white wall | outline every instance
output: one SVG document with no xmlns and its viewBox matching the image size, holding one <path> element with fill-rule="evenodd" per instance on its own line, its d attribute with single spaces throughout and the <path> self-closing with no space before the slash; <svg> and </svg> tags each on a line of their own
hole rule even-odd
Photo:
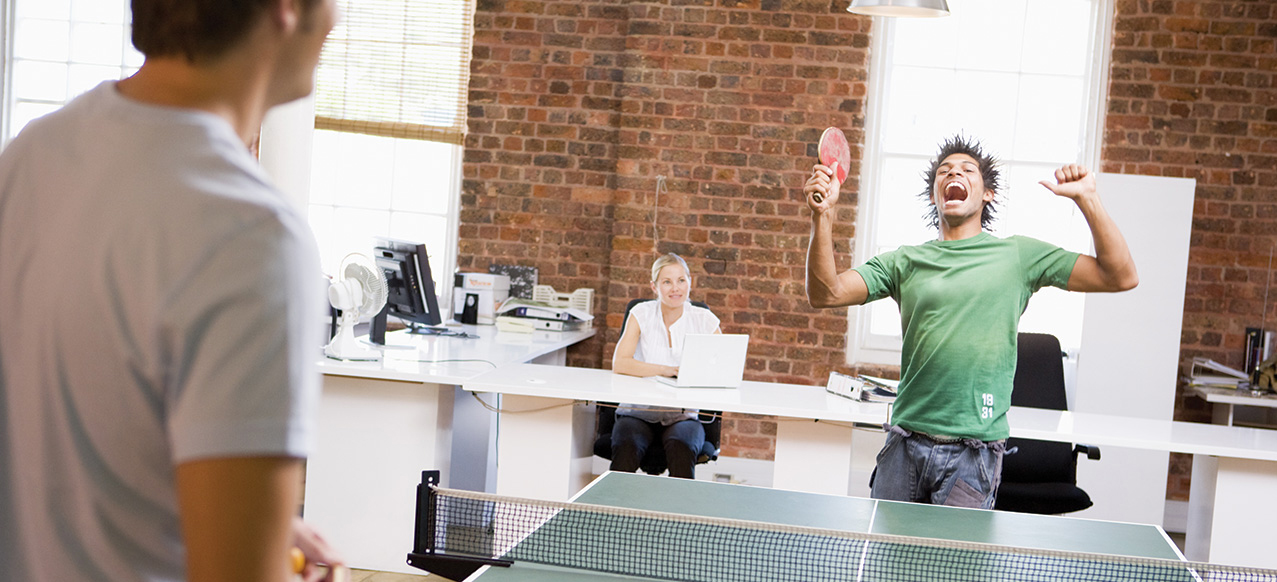
<svg viewBox="0 0 1277 582">
<path fill-rule="evenodd" d="M 261 164 L 276 185 L 302 214 L 306 217 L 310 186 L 310 170 L 313 146 L 314 116 L 314 100 L 312 96 L 272 108 L 264 120 L 259 148 Z"/>
<path fill-rule="evenodd" d="M 1172 420 L 1178 371 L 1183 306 L 1195 183 L 1192 179 L 1100 174 L 1097 181 L 1104 204 L 1125 236 L 1139 272 L 1140 284 L 1135 290 L 1116 294 L 1087 295 L 1075 390 L 1071 397 L 1071 409 L 1080 412 Z M 1078 460 L 1079 485 L 1093 498 L 1095 506 L 1074 516 L 1162 525 L 1164 515 L 1169 453 L 1105 446 L 1100 461 Z"/>
</svg>

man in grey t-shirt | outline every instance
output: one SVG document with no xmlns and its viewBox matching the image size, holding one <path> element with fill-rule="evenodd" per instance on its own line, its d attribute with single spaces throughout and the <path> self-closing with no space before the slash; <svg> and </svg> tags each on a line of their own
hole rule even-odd
<svg viewBox="0 0 1277 582">
<path fill-rule="evenodd" d="M 31 123 L 0 156 L 0 478 L 0 579 L 44 582 L 122 580 L 291 581 L 290 549 L 299 546 L 310 562 L 341 562 L 319 537 L 296 518 L 304 458 L 309 452 L 319 379 L 314 368 L 320 304 L 318 256 L 303 217 L 271 186 L 249 150 L 268 108 L 309 94 L 321 46 L 336 19 L 334 0 L 132 0 L 134 43 L 147 59 L 129 79 L 103 84 L 54 113 Z M 305 579 L 318 580 L 324 573 L 308 563 Z"/>
</svg>

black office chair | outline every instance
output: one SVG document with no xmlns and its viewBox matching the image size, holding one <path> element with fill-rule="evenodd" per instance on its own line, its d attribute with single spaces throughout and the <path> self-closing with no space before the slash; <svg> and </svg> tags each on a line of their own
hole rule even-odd
<svg viewBox="0 0 1277 582">
<path fill-rule="evenodd" d="M 1001 482 L 994 509 L 1037 514 L 1061 514 L 1085 509 L 1094 504 L 1086 492 L 1078 487 L 1076 481 L 1076 463 L 1078 453 L 1085 453 L 1090 460 L 1100 459 L 1100 449 L 1094 446 L 1028 439 L 1010 438 L 1007 444 L 1008 451 L 1017 446 L 1018 452 L 1004 457 Z M 1068 410 L 1063 373 L 1063 353 L 1057 338 L 1049 334 L 1019 333 L 1017 365 L 1011 405 L 1058 410 Z"/>
<path fill-rule="evenodd" d="M 717 460 L 720 449 L 722 418 L 721 412 L 701 410 L 698 416 L 704 426 L 705 434 L 705 441 L 697 457 L 697 464 L 703 464 L 713 460 Z M 606 403 L 600 402 L 597 407 L 596 428 L 596 438 L 594 444 L 594 454 L 608 460 L 612 459 L 611 435 L 615 421 L 616 403 Z M 663 473 L 667 470 L 667 463 L 663 448 L 659 446 L 649 446 L 639 466 L 646 473 L 655 475 Z M 634 306 L 640 303 L 654 299 L 632 299 L 627 305 L 621 331 L 622 336 L 630 314 Z M 708 309 L 704 302 L 692 301 L 693 305 Z"/>
</svg>

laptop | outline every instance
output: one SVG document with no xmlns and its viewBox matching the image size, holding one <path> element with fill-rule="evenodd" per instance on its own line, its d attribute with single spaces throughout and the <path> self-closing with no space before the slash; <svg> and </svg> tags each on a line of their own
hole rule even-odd
<svg viewBox="0 0 1277 582">
<path fill-rule="evenodd" d="M 742 382 L 747 353 L 749 336 L 745 334 L 690 334 L 685 336 L 679 374 L 676 378 L 656 377 L 659 382 L 682 388 L 738 388 Z"/>
</svg>

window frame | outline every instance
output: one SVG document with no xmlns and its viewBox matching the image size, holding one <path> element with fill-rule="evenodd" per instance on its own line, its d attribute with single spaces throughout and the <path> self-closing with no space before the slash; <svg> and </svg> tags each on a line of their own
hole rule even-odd
<svg viewBox="0 0 1277 582">
<path fill-rule="evenodd" d="M 852 266 L 861 265 L 876 255 L 874 251 L 878 240 L 875 225 L 881 207 L 877 193 L 881 192 L 884 154 L 881 137 L 887 89 L 889 85 L 892 63 L 890 47 L 894 45 L 896 19 L 874 16 L 873 37 L 871 42 L 866 101 L 864 154 L 860 179 L 855 234 L 851 241 Z M 1098 173 L 1107 101 L 1107 92 L 1112 45 L 1114 0 L 1091 0 L 1089 26 L 1089 67 L 1083 78 L 1085 85 L 1083 93 L 1089 105 L 1082 120 L 1084 136 L 1080 162 Z M 900 365 L 902 338 L 871 334 L 870 329 L 872 321 L 871 304 L 849 307 L 846 358 L 846 364 Z M 1078 346 L 1065 346 L 1072 360 L 1079 352 Z M 930 159 L 920 156 L 924 165 Z"/>
<path fill-rule="evenodd" d="M 14 84 L 18 59 L 17 41 L 18 17 L 18 3 L 23 1 L 34 3 L 39 0 L 0 0 L 0 32 L 4 33 L 0 41 L 0 93 L 0 150 L 12 139 L 14 127 L 13 116 L 16 110 Z M 132 47 L 130 35 L 131 25 L 131 13 L 128 0 L 121 0 L 117 3 L 123 19 L 125 38 L 121 39 L 122 52 L 118 63 L 93 63 L 77 60 L 72 55 L 64 62 L 70 74 L 75 67 L 85 65 L 118 69 L 119 75 L 101 81 L 124 79 L 133 74 L 140 65 L 140 54 Z M 71 28 L 78 24 L 101 24 L 101 21 L 76 20 L 73 6 L 72 13 L 66 22 Z M 49 101 L 50 105 L 56 104 L 56 108 L 63 106 L 79 95 L 68 93 L 61 102 Z M 110 21 L 104 23 L 113 26 L 120 23 Z M 134 62 L 130 57 L 139 57 Z M 73 78 L 69 74 L 68 81 Z M 87 90 L 93 87 L 83 87 Z"/>
<path fill-rule="evenodd" d="M 10 140 L 11 114 L 10 104 L 12 96 L 13 66 L 16 0 L 0 0 L 0 29 L 3 33 L 0 43 L 0 150 L 3 150 Z"/>
<path fill-rule="evenodd" d="M 313 96 L 274 108 L 264 121 L 260 149 L 262 166 L 299 211 L 307 214 L 310 204 L 310 169 L 316 118 Z M 440 179 L 440 187 L 449 188 L 449 208 L 444 212 L 430 214 L 443 217 L 447 225 L 444 248 L 428 248 L 434 258 L 434 274 L 442 310 L 451 303 L 450 276 L 455 269 L 458 243 L 457 236 L 460 220 L 460 198 L 464 146 L 449 144 L 452 152 L 449 179 Z M 36 2 L 40 0 L 0 0 L 0 68 L 0 141 L 0 150 L 8 144 L 14 124 L 14 86 L 18 1 Z M 131 74 L 137 67 L 121 58 L 121 77 Z M 125 12 L 126 32 L 130 14 L 127 1 L 121 0 L 120 5 Z M 384 210 L 393 215 L 397 211 L 389 207 Z M 76 96 L 67 95 L 66 103 Z"/>
<path fill-rule="evenodd" d="M 460 0 L 469 4 L 460 11 L 465 20 L 460 23 L 464 31 L 469 30 L 469 35 L 463 34 L 464 46 L 456 45 L 468 63 L 458 69 L 463 76 L 457 113 L 460 117 L 459 125 L 436 127 L 381 120 L 362 119 L 358 114 L 349 119 L 325 116 L 317 109 L 315 95 L 310 100 L 310 120 L 305 135 L 296 138 L 307 140 L 311 154 L 307 159 L 303 207 L 308 219 L 313 208 L 324 206 L 336 211 L 344 206 L 336 203 L 315 203 L 311 200 L 313 191 L 310 182 L 310 167 L 314 162 L 313 151 L 316 131 L 338 131 L 396 140 L 429 141 L 448 147 L 451 154 L 448 179 L 439 179 L 439 187 L 447 188 L 448 208 L 442 213 L 426 213 L 394 209 L 393 196 L 384 208 L 365 208 L 371 210 L 388 212 L 386 231 L 368 235 L 385 235 L 426 243 L 427 251 L 431 258 L 431 269 L 440 310 L 446 313 L 452 309 L 452 274 L 456 271 L 458 259 L 463 164 L 465 135 L 467 131 L 467 106 L 469 62 L 472 56 L 474 17 L 477 6 L 476 0 Z M 404 235 L 390 230 L 396 214 L 439 216 L 446 221 L 443 248 L 435 248 L 424 236 Z M 323 257 L 325 263 L 339 258 Z M 334 62 L 346 62 L 343 58 Z"/>
</svg>

